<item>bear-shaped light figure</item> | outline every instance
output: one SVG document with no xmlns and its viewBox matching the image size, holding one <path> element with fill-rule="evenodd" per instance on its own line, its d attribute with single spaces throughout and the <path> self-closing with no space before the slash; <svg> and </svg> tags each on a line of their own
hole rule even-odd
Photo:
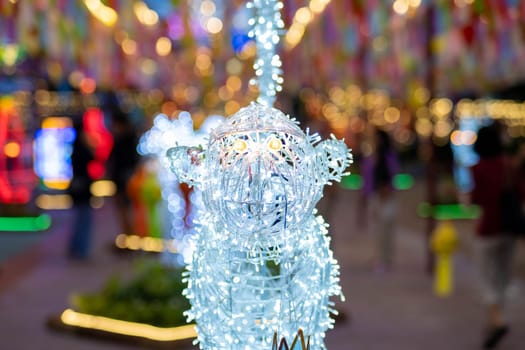
<svg viewBox="0 0 525 350">
<path fill-rule="evenodd" d="M 353 159 L 344 142 L 334 138 L 320 142 L 319 136 L 306 134 L 299 128 L 298 123 L 276 109 L 253 103 L 235 114 L 210 132 L 207 148 L 179 146 L 169 149 L 168 154 L 174 172 L 179 180 L 193 185 L 202 190 L 205 211 L 199 214 L 194 256 L 189 266 L 188 287 L 185 292 L 193 307 L 186 314 L 197 323 L 198 340 L 202 349 L 224 350 L 271 349 L 273 333 L 290 338 L 300 329 L 311 338 L 312 349 L 324 349 L 324 332 L 333 325 L 330 296 L 342 296 L 339 284 L 339 267 L 330 250 L 327 226 L 321 216 L 316 216 L 314 207 L 322 195 L 323 186 L 340 179 Z"/>
</svg>

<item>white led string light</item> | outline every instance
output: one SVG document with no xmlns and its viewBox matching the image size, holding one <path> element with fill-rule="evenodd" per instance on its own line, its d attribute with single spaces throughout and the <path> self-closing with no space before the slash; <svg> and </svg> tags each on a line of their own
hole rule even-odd
<svg viewBox="0 0 525 350">
<path fill-rule="evenodd" d="M 253 66 L 256 77 L 251 82 L 259 87 L 259 96 L 256 102 L 268 106 L 272 106 L 276 97 L 276 93 L 282 90 L 283 79 L 281 75 L 282 71 L 281 67 L 282 63 L 279 56 L 276 52 L 276 47 L 279 42 L 284 23 L 281 17 L 280 11 L 283 7 L 282 2 L 277 0 L 254 0 L 247 3 L 247 7 L 254 9 L 254 17 L 249 20 L 249 24 L 253 27 L 248 34 L 248 36 L 255 39 L 257 51 L 257 57 Z"/>
<path fill-rule="evenodd" d="M 278 42 L 278 28 L 282 26 L 279 12 L 283 3 L 273 0 L 254 0 L 249 5 L 256 8 L 253 33 L 265 50 L 258 50 L 256 71 L 260 93 L 259 99 L 227 119 L 210 132 L 207 144 L 198 146 L 177 142 L 167 153 L 172 169 L 178 180 L 194 186 L 202 192 L 203 205 L 196 221 L 195 249 L 187 274 L 188 287 L 184 292 L 192 306 L 186 313 L 189 321 L 196 321 L 199 347 L 208 350 L 236 350 L 271 349 L 274 334 L 292 340 L 300 329 L 309 338 L 311 349 L 325 349 L 324 340 L 325 332 L 335 323 L 329 314 L 335 313 L 330 296 L 342 296 L 339 280 L 339 267 L 329 247 L 328 226 L 320 215 L 316 215 L 315 205 L 322 196 L 323 187 L 347 174 L 345 170 L 352 162 L 352 156 L 344 142 L 333 137 L 322 142 L 319 136 L 303 132 L 296 121 L 275 108 L 271 107 L 282 82 L 275 46 Z"/>
</svg>

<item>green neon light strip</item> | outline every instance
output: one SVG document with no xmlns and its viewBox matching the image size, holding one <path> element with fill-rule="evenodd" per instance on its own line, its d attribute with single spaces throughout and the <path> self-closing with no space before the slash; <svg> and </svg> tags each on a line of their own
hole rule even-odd
<svg viewBox="0 0 525 350">
<path fill-rule="evenodd" d="M 0 231 L 38 231 L 47 230 L 51 225 L 51 218 L 48 214 L 44 214 L 34 217 L 0 217 Z"/>
<path fill-rule="evenodd" d="M 408 174 L 401 173 L 396 175 L 395 175 L 392 182 L 393 186 L 396 190 L 407 190 L 413 187 L 414 183 L 414 177 Z"/>
<path fill-rule="evenodd" d="M 408 174 L 401 173 L 394 176 L 392 180 L 392 184 L 395 190 L 407 190 L 413 187 L 414 183 L 414 177 Z M 360 190 L 363 186 L 363 179 L 361 175 L 355 174 L 351 174 L 351 175 L 343 177 L 341 181 L 341 187 L 345 189 L 354 190 Z"/>
<path fill-rule="evenodd" d="M 427 218 L 432 217 L 437 220 L 470 220 L 479 218 L 481 214 L 481 210 L 479 206 L 475 205 L 467 206 L 460 204 L 446 204 L 436 205 L 433 207 L 428 203 L 424 202 L 419 204 L 418 209 L 418 215 L 423 218 Z"/>
<path fill-rule="evenodd" d="M 345 189 L 354 190 L 358 190 L 362 188 L 363 184 L 363 180 L 361 175 L 355 174 L 350 174 L 350 175 L 343 177 L 341 181 L 341 187 Z"/>
</svg>

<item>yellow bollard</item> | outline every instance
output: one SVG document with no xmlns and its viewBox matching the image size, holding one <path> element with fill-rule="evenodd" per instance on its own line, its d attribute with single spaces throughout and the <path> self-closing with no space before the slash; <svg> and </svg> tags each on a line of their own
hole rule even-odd
<svg viewBox="0 0 525 350">
<path fill-rule="evenodd" d="M 457 247 L 457 234 L 454 225 L 449 221 L 441 221 L 432 234 L 431 244 L 431 248 L 436 257 L 436 261 L 434 279 L 434 292 L 441 297 L 446 297 L 452 292 L 453 286 L 453 276 L 452 255 Z"/>
</svg>

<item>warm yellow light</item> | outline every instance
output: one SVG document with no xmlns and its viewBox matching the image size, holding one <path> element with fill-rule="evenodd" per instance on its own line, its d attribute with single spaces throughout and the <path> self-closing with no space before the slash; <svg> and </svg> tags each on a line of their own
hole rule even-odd
<svg viewBox="0 0 525 350">
<path fill-rule="evenodd" d="M 70 180 L 63 180 L 52 179 L 48 180 L 43 180 L 43 183 L 47 188 L 51 189 L 62 190 L 66 190 L 69 186 Z"/>
<path fill-rule="evenodd" d="M 91 329 L 126 335 L 150 339 L 158 341 L 173 341 L 192 338 L 197 336 L 194 323 L 178 327 L 163 328 L 145 324 L 119 320 L 76 312 L 70 309 L 66 309 L 61 315 L 61 321 L 67 325 Z"/>
<path fill-rule="evenodd" d="M 296 22 L 291 25 L 291 26 L 285 36 L 285 44 L 288 49 L 290 49 L 294 47 L 299 43 L 303 36 L 305 31 L 305 26 L 302 24 Z"/>
<path fill-rule="evenodd" d="M 414 97 L 417 103 L 422 104 L 426 103 L 429 99 L 430 95 L 429 90 L 424 87 L 418 87 L 414 92 Z"/>
<path fill-rule="evenodd" d="M 223 86 L 218 89 L 218 95 L 221 100 L 226 101 L 232 98 L 233 96 L 233 94 L 231 90 L 224 86 Z"/>
<path fill-rule="evenodd" d="M 447 98 L 440 98 L 431 101 L 431 105 L 430 107 L 432 112 L 436 117 L 441 118 L 446 117 L 451 111 L 453 107 L 453 104 L 451 100 Z"/>
<path fill-rule="evenodd" d="M 240 90 L 242 86 L 242 82 L 240 78 L 237 76 L 231 76 L 227 79 L 226 84 L 227 88 L 230 90 L 235 92 L 236 91 Z"/>
<path fill-rule="evenodd" d="M 136 53 L 137 49 L 137 44 L 134 40 L 127 38 L 123 40 L 121 46 L 124 53 L 128 55 L 133 55 Z"/>
<path fill-rule="evenodd" d="M 215 17 L 212 17 L 208 19 L 206 23 L 206 29 L 209 33 L 213 34 L 217 34 L 218 33 L 222 30 L 223 26 L 223 24 L 221 20 L 219 18 Z"/>
<path fill-rule="evenodd" d="M 418 8 L 421 4 L 421 0 L 409 0 L 409 5 L 414 8 Z"/>
<path fill-rule="evenodd" d="M 139 250 L 141 246 L 141 236 L 131 235 L 127 237 L 126 245 L 128 249 L 133 250 Z"/>
<path fill-rule="evenodd" d="M 19 48 L 17 44 L 6 44 L 3 49 L 2 59 L 7 66 L 11 66 L 15 64 L 18 56 L 19 50 Z"/>
<path fill-rule="evenodd" d="M 244 60 L 247 59 L 254 57 L 256 55 L 257 51 L 255 43 L 252 41 L 244 45 L 244 46 L 241 52 L 239 54 L 238 52 L 238 57 Z"/>
<path fill-rule="evenodd" d="M 295 15 L 294 19 L 299 23 L 306 25 L 312 20 L 313 16 L 309 8 L 307 7 L 302 7 L 300 8 L 299 8 L 295 14 Z"/>
<path fill-rule="evenodd" d="M 311 0 L 309 4 L 309 7 L 312 12 L 316 14 L 321 13 L 324 9 L 325 5 L 324 5 L 322 0 Z"/>
<path fill-rule="evenodd" d="M 457 146 L 464 145 L 472 145 L 476 142 L 477 136 L 475 132 L 468 130 L 462 131 L 456 130 L 451 133 L 450 138 L 452 143 Z"/>
<path fill-rule="evenodd" d="M 409 8 L 409 4 L 407 0 L 396 0 L 393 4 L 393 9 L 397 14 L 402 15 L 406 14 L 407 13 Z"/>
<path fill-rule="evenodd" d="M 174 240 L 165 240 L 158 238 L 146 236 L 147 237 L 143 237 L 136 235 L 119 234 L 115 240 L 115 244 L 118 248 L 122 249 L 137 250 L 141 250 L 146 252 L 150 252 L 159 253 L 165 251 L 169 251 L 174 253 L 178 252 L 175 247 Z"/>
<path fill-rule="evenodd" d="M 360 99 L 362 95 L 362 92 L 359 86 L 355 85 L 348 85 L 345 91 L 349 98 L 350 99 L 355 101 Z"/>
<path fill-rule="evenodd" d="M 241 107 L 239 103 L 235 101 L 231 100 L 226 103 L 224 108 L 225 110 L 226 115 L 230 115 L 236 113 L 240 108 Z"/>
<path fill-rule="evenodd" d="M 149 58 L 148 58 L 141 60 L 140 68 L 143 74 L 151 76 L 152 75 L 156 73 L 157 69 L 157 65 L 155 61 Z"/>
<path fill-rule="evenodd" d="M 339 106 L 343 106 L 344 105 L 346 101 L 346 97 L 345 92 L 341 87 L 334 87 L 329 90 L 329 96 L 332 101 L 337 105 Z"/>
<path fill-rule="evenodd" d="M 242 152 L 246 150 L 247 149 L 247 145 L 246 141 L 240 139 L 236 139 L 238 140 L 235 140 L 232 146 L 233 150 L 237 151 L 238 152 Z"/>
<path fill-rule="evenodd" d="M 110 7 L 105 5 L 99 0 L 84 0 L 84 4 L 88 9 L 91 14 L 98 20 L 105 25 L 110 27 L 114 25 L 118 19 L 118 15 L 116 11 Z"/>
<path fill-rule="evenodd" d="M 452 128 L 452 126 L 450 122 L 445 120 L 439 120 L 434 126 L 434 132 L 436 136 L 441 138 L 447 136 L 451 132 Z"/>
<path fill-rule="evenodd" d="M 334 132 L 338 132 L 343 133 L 348 129 L 350 125 L 350 121 L 348 119 L 344 118 L 340 118 L 331 122 L 330 123 L 331 126 L 334 131 Z"/>
<path fill-rule="evenodd" d="M 311 0 L 309 4 L 309 7 L 311 11 L 315 14 L 318 14 L 324 11 L 325 7 L 329 4 L 331 0 Z"/>
<path fill-rule="evenodd" d="M 385 109 L 384 114 L 385 121 L 389 123 L 396 123 L 400 118 L 400 111 L 398 108 L 394 107 L 389 107 Z"/>
<path fill-rule="evenodd" d="M 119 234 L 116 238 L 115 240 L 115 244 L 118 248 L 122 249 L 126 249 L 127 247 L 127 239 L 126 234 Z"/>
<path fill-rule="evenodd" d="M 73 201 L 71 196 L 66 194 L 55 195 L 45 194 L 41 194 L 35 198 L 35 203 L 38 208 L 45 210 L 62 210 L 69 209 L 73 206 Z"/>
<path fill-rule="evenodd" d="M 282 144 L 281 140 L 280 140 L 276 138 L 271 138 L 269 142 L 268 143 L 268 148 L 272 151 L 278 151 L 282 148 Z"/>
<path fill-rule="evenodd" d="M 109 180 L 100 180 L 93 182 L 90 187 L 90 191 L 93 196 L 100 197 L 106 197 L 113 196 L 116 192 L 116 186 L 114 182 Z"/>
<path fill-rule="evenodd" d="M 156 51 L 159 56 L 166 56 L 171 52 L 172 48 L 172 44 L 170 39 L 166 37 L 161 37 L 157 40 L 156 45 Z"/>
<path fill-rule="evenodd" d="M 338 108 L 335 104 L 331 103 L 327 103 L 322 106 L 322 112 L 326 119 L 331 120 L 333 120 L 337 118 L 338 113 L 339 109 Z"/>
<path fill-rule="evenodd" d="M 417 119 L 415 125 L 415 129 L 418 134 L 422 136 L 427 137 L 431 135 L 433 128 L 433 126 L 429 119 Z"/>
<path fill-rule="evenodd" d="M 151 237 L 143 237 L 141 247 L 143 251 L 152 252 L 159 252 L 163 251 L 163 240 L 157 238 Z"/>
<path fill-rule="evenodd" d="M 205 0 L 201 3 L 200 7 L 200 11 L 203 16 L 209 17 L 213 15 L 216 11 L 216 6 L 214 2 L 209 0 Z"/>
<path fill-rule="evenodd" d="M 226 64 L 226 71 L 231 75 L 237 75 L 241 73 L 242 71 L 243 66 L 241 62 L 237 59 L 235 58 L 231 58 L 233 59 L 228 60 Z"/>
<path fill-rule="evenodd" d="M 20 146 L 17 142 L 11 141 L 13 142 L 9 142 L 4 145 L 4 153 L 7 157 L 11 158 L 15 158 L 19 156 L 20 152 Z"/>
<path fill-rule="evenodd" d="M 72 122 L 70 118 L 66 117 L 48 117 L 43 120 L 41 128 L 43 129 L 52 128 L 58 128 L 58 129 L 62 128 L 71 127 L 72 126 Z"/>
<path fill-rule="evenodd" d="M 143 1 L 136 1 L 133 6 L 133 9 L 136 16 L 140 23 L 141 23 L 147 26 L 152 26 L 158 23 L 159 19 L 158 15 L 155 11 L 150 9 Z"/>
<path fill-rule="evenodd" d="M 297 10 L 294 16 L 293 22 L 285 36 L 285 47 L 289 50 L 294 48 L 301 40 L 304 34 L 306 27 L 313 19 L 315 14 L 319 14 L 324 11 L 326 7 L 330 2 L 330 0 L 311 0 L 308 7 L 302 7 Z"/>
<path fill-rule="evenodd" d="M 195 65 L 199 71 L 204 71 L 210 68 L 211 64 L 212 64 L 210 56 L 206 54 L 202 53 L 196 55 Z"/>
</svg>

